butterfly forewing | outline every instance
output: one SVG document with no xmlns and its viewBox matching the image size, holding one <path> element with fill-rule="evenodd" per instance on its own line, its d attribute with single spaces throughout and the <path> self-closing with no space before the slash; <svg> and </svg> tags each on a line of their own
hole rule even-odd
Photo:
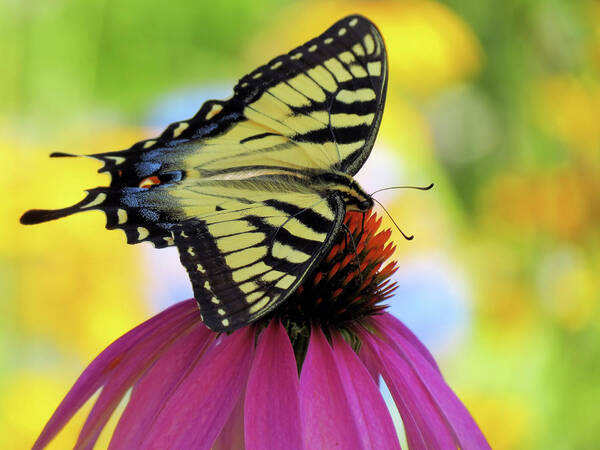
<svg viewBox="0 0 600 450">
<path fill-rule="evenodd" d="M 382 114 L 387 84 L 387 60 L 382 38 L 373 24 L 360 16 L 352 16 L 338 22 L 320 36 L 259 68 L 240 80 L 235 89 L 236 94 L 246 99 L 244 114 L 248 119 L 262 123 L 288 137 L 306 153 L 309 159 L 319 158 L 321 163 L 353 175 L 357 172 L 368 156 L 373 144 Z"/>
<path fill-rule="evenodd" d="M 107 227 L 125 230 L 129 244 L 148 241 L 159 247 L 177 245 L 182 262 L 188 271 L 206 323 L 215 329 L 230 331 L 250 322 L 271 310 L 291 293 L 330 247 L 334 236 L 339 232 L 345 212 L 343 194 L 316 188 L 317 179 L 342 179 L 355 174 L 369 155 L 381 120 L 387 84 L 387 60 L 382 38 L 374 25 L 362 16 L 350 16 L 336 23 L 321 35 L 260 67 L 239 80 L 229 101 L 207 101 L 193 118 L 170 124 L 159 137 L 136 143 L 127 150 L 90 155 L 105 164 L 100 170 L 112 176 L 109 186 L 93 188 L 79 204 L 59 210 L 30 210 L 21 218 L 23 223 L 38 223 L 93 209 L 101 210 L 107 215 Z"/>
</svg>

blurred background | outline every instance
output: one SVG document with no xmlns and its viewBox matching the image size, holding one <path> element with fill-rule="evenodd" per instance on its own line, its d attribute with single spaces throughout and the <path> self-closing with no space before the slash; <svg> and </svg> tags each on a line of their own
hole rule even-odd
<svg viewBox="0 0 600 450">
<path fill-rule="evenodd" d="M 495 449 L 595 449 L 600 439 L 600 116 L 600 1 L 533 0 L 357 1 L 187 1 L 151 4 L 141 0 L 0 1 L 0 156 L 1 178 L 0 224 L 4 238 L 0 242 L 0 448 L 28 448 L 81 370 L 111 341 L 168 305 L 191 296 L 190 286 L 175 252 L 125 244 L 123 233 L 104 231 L 104 215 L 96 212 L 34 227 L 22 227 L 17 220 L 25 209 L 64 207 L 82 199 L 83 189 L 107 183 L 96 171 L 98 163 L 85 159 L 49 160 L 50 151 L 89 153 L 127 148 L 136 140 L 153 136 L 170 122 L 192 116 L 205 99 L 228 97 L 237 79 L 265 61 L 319 34 L 343 15 L 358 12 L 375 21 L 387 42 L 390 70 L 388 97 L 380 133 L 371 157 L 358 177 L 367 191 L 400 184 L 436 185 L 432 191 L 395 190 L 377 195 L 406 233 L 417 236 L 409 243 L 395 230 L 400 268 L 395 277 L 400 286 L 390 303 L 392 312 L 410 326 L 435 354 L 448 381 L 465 402 Z M 83 420 L 79 415 L 53 445 L 68 448 Z"/>
</svg>

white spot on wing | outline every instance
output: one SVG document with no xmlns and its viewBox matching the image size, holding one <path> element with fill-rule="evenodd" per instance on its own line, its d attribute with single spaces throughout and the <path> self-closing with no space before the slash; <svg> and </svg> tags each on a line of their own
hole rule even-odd
<svg viewBox="0 0 600 450">
<path fill-rule="evenodd" d="M 270 297 L 267 296 L 253 304 L 250 308 L 249 311 L 250 314 L 255 314 L 261 310 L 269 303 Z"/>
<path fill-rule="evenodd" d="M 95 198 L 95 199 L 83 207 L 84 208 L 91 208 L 95 206 L 99 205 L 105 201 L 107 197 L 108 196 L 104 193 L 99 193 Z"/>
<path fill-rule="evenodd" d="M 139 227 L 137 228 L 138 236 L 138 240 L 142 240 L 149 236 L 149 230 L 143 227 Z"/>
<path fill-rule="evenodd" d="M 370 34 L 366 34 L 363 40 L 367 54 L 372 54 L 374 51 L 375 47 L 375 43 L 373 38 Z"/>
<path fill-rule="evenodd" d="M 206 114 L 205 119 L 208 120 L 212 118 L 222 111 L 223 108 L 222 105 L 218 104 L 213 104 L 209 112 Z"/>
<path fill-rule="evenodd" d="M 371 76 L 380 76 L 381 74 L 381 63 L 380 61 L 376 61 L 374 62 L 368 62 L 367 67 L 368 71 Z"/>
<path fill-rule="evenodd" d="M 118 224 L 122 225 L 122 224 L 126 223 L 128 217 L 127 214 L 126 210 L 122 209 L 117 209 Z"/>
<path fill-rule="evenodd" d="M 185 122 L 180 122 L 177 127 L 173 130 L 173 137 L 175 138 L 179 136 L 183 131 L 189 127 L 189 124 Z"/>
<path fill-rule="evenodd" d="M 118 165 L 124 162 L 125 160 L 125 158 L 124 157 L 116 156 L 107 156 L 106 158 L 113 160 L 115 163 L 115 165 Z"/>
</svg>

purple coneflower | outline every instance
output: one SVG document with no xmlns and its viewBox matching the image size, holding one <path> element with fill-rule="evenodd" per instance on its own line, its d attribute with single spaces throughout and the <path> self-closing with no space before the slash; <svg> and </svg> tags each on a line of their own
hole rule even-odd
<svg viewBox="0 0 600 450">
<path fill-rule="evenodd" d="M 480 449 L 489 446 L 471 415 L 445 382 L 431 354 L 401 322 L 386 312 L 381 302 L 389 297 L 394 288 L 389 279 L 395 270 L 395 263 L 385 263 L 395 249 L 389 241 L 390 231 L 378 231 L 381 221 L 374 214 L 348 213 L 345 223 L 350 233 L 342 232 L 328 255 L 291 298 L 270 317 L 228 335 L 214 333 L 201 323 L 195 299 L 180 302 L 133 329 L 105 349 L 82 374 L 49 421 L 33 447 L 44 448 L 88 399 L 102 388 L 80 434 L 75 448 L 92 448 L 111 415 L 129 391 L 130 396 L 112 437 L 111 448 L 273 449 L 335 448 L 348 449 L 386 449 L 401 448 L 396 431 L 379 388 L 380 376 L 388 387 L 404 423 L 408 444 L 411 449 L 440 448 Z"/>
</svg>

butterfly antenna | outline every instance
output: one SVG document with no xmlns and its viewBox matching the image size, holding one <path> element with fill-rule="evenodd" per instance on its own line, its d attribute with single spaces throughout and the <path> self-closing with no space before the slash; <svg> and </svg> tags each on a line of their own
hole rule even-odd
<svg viewBox="0 0 600 450">
<path fill-rule="evenodd" d="M 424 191 L 432 189 L 434 187 L 434 183 L 431 183 L 431 184 L 425 187 L 419 186 L 396 186 L 379 189 L 370 194 L 372 196 L 377 193 L 388 190 L 399 189 L 413 189 L 420 190 Z"/>
<path fill-rule="evenodd" d="M 377 199 L 373 198 L 374 201 L 379 204 L 388 216 L 392 222 L 403 236 L 406 240 L 412 240 L 414 237 L 414 235 L 407 236 L 400 228 L 394 220 L 393 218 L 381 202 L 380 203 Z"/>
<path fill-rule="evenodd" d="M 350 238 L 355 253 L 357 264 L 358 273 L 361 284 L 362 286 L 363 280 L 362 273 L 360 269 L 361 261 L 360 261 L 358 253 L 356 244 L 353 236 L 350 230 L 345 223 L 341 223 L 346 233 Z"/>
</svg>

